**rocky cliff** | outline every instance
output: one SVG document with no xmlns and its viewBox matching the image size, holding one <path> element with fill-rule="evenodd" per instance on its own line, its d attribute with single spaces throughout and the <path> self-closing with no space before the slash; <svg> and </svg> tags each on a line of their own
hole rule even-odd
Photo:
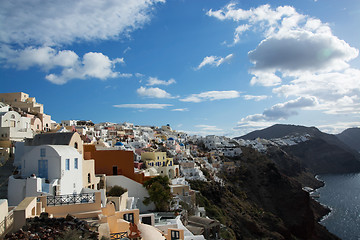
<svg viewBox="0 0 360 240">
<path fill-rule="evenodd" d="M 290 164 L 287 173 L 290 177 L 283 173 L 278 168 L 276 163 L 267 156 L 258 152 L 251 148 L 243 148 L 243 154 L 241 158 L 233 159 L 238 164 L 235 173 L 222 173 L 223 183 L 195 181 L 191 182 L 191 187 L 200 192 L 198 196 L 198 204 L 205 207 L 207 215 L 217 219 L 232 229 L 236 235 L 236 239 L 327 239 L 338 239 L 318 223 L 318 218 L 329 211 L 310 198 L 308 193 L 302 190 L 302 186 L 298 181 L 293 178 L 302 174 L 304 170 L 299 166 Z"/>
<path fill-rule="evenodd" d="M 336 135 L 340 140 L 353 149 L 359 152 L 360 152 L 360 128 L 350 128 L 345 130 L 341 133 Z"/>
<path fill-rule="evenodd" d="M 285 152 L 298 160 L 301 167 L 309 169 L 313 174 L 336 173 L 341 173 L 360 172 L 360 154 L 340 140 L 337 136 L 330 134 L 323 133 L 314 127 L 309 127 L 278 124 L 265 129 L 252 132 L 238 138 L 245 139 L 252 139 L 261 138 L 271 140 L 269 139 L 282 138 L 292 135 L 306 135 L 310 138 L 306 141 L 291 145 L 285 145 L 280 148 Z M 341 136 L 348 136 L 346 133 Z"/>
</svg>

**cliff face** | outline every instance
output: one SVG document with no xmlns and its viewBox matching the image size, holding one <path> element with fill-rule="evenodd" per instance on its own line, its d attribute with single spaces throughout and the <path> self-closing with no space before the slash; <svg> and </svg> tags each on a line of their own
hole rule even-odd
<svg viewBox="0 0 360 240">
<path fill-rule="evenodd" d="M 341 173 L 360 172 L 360 162 L 355 154 L 347 150 L 336 145 L 332 145 L 322 139 L 318 138 L 313 138 L 311 140 L 291 146 L 285 146 L 281 148 L 288 153 L 293 155 L 300 159 L 304 167 L 311 169 L 315 174 L 336 173 Z"/>
<path fill-rule="evenodd" d="M 265 129 L 252 132 L 239 138 L 251 140 L 250 139 L 260 138 L 269 139 L 280 138 L 291 135 L 302 135 L 306 134 L 310 137 L 308 141 L 289 146 L 282 146 L 281 149 L 289 155 L 296 158 L 302 168 L 308 168 L 313 174 L 336 173 L 341 173 L 360 172 L 360 154 L 340 140 L 337 136 L 330 134 L 323 133 L 314 127 L 309 127 L 278 124 Z M 342 135 L 343 137 L 348 136 L 352 139 L 360 137 L 353 133 L 356 131 L 350 131 L 350 132 L 346 132 Z M 284 161 L 282 165 L 286 164 Z"/>
<path fill-rule="evenodd" d="M 348 129 L 347 129 L 341 133 L 336 135 L 340 140 L 353 149 L 359 152 L 360 152 L 360 128 L 350 128 Z"/>
<path fill-rule="evenodd" d="M 243 157 L 235 161 L 240 161 L 240 165 L 234 174 L 223 174 L 224 184 L 212 182 L 207 183 L 203 182 L 191 182 L 191 187 L 196 190 L 200 191 L 200 204 L 204 205 L 208 215 L 217 218 L 232 229 L 236 235 L 236 239 L 322 239 L 339 239 L 330 233 L 323 227 L 317 223 L 317 218 L 327 211 L 309 197 L 308 193 L 302 190 L 300 183 L 280 172 L 275 163 L 267 157 L 250 148 L 243 148 Z"/>
</svg>

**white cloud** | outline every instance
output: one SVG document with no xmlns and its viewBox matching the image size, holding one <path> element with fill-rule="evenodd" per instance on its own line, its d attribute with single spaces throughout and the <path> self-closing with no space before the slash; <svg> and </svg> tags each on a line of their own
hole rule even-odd
<svg viewBox="0 0 360 240">
<path fill-rule="evenodd" d="M 259 96 L 251 95 L 245 95 L 242 97 L 246 100 L 250 100 L 259 101 L 264 100 L 268 98 L 269 98 L 269 96 L 263 95 L 257 95 Z"/>
<path fill-rule="evenodd" d="M 169 79 L 168 81 L 160 80 L 158 78 L 154 77 L 149 77 L 148 82 L 146 85 L 150 86 L 157 85 L 167 85 L 165 86 L 170 85 L 175 83 L 177 82 L 173 79 Z"/>
<path fill-rule="evenodd" d="M 140 28 L 150 20 L 153 5 L 159 2 L 166 2 L 163 0 L 125 0 L 119 1 L 113 0 L 104 2 L 100 0 L 83 0 L 73 1 L 69 0 L 57 1 L 16 1 L 6 0 L 2 1 L 0 13 L 0 42 L 8 44 L 16 43 L 22 45 L 28 44 L 52 46 L 52 45 L 69 44 L 79 40 L 89 41 L 98 39 L 103 40 L 121 37 L 136 29 Z"/>
<path fill-rule="evenodd" d="M 132 74 L 122 74 L 118 72 L 113 71 L 115 64 L 124 61 L 118 58 L 111 60 L 106 56 L 101 53 L 89 52 L 84 55 L 82 61 L 73 62 L 71 66 L 64 67 L 60 74 L 56 74 L 52 73 L 47 75 L 45 78 L 49 81 L 56 84 L 64 84 L 72 79 L 77 79 L 98 78 L 102 80 L 105 80 L 109 78 L 122 77 L 130 77 Z"/>
<path fill-rule="evenodd" d="M 358 114 L 360 110 L 360 70 L 351 68 L 349 68 L 342 72 L 335 72 L 315 74 L 304 74 L 289 83 L 273 89 L 273 92 L 285 97 L 296 96 L 315 96 L 319 102 L 317 109 L 321 110 L 329 114 Z"/>
<path fill-rule="evenodd" d="M 231 137 L 239 137 L 256 130 L 263 129 L 271 126 L 277 123 L 278 122 L 266 121 L 248 121 L 242 120 L 238 122 L 236 127 L 234 127 L 234 128 L 229 135 L 231 135 Z"/>
<path fill-rule="evenodd" d="M 170 111 L 176 111 L 180 112 L 189 111 L 187 108 L 179 108 L 177 109 L 173 109 Z"/>
<path fill-rule="evenodd" d="M 127 47 L 123 52 L 125 54 L 132 49 L 130 48 L 132 47 Z"/>
<path fill-rule="evenodd" d="M 203 136 L 210 135 L 216 135 L 220 136 L 224 135 L 224 130 L 217 127 L 218 126 L 211 125 L 199 124 L 201 125 L 196 125 L 193 127 L 200 129 L 198 130 L 193 131 L 181 130 L 182 131 L 188 133 L 186 134 L 195 135 L 199 135 Z"/>
<path fill-rule="evenodd" d="M 144 74 L 139 73 L 135 73 L 135 76 L 139 78 L 141 78 L 145 76 Z"/>
<path fill-rule="evenodd" d="M 224 63 L 229 61 L 234 55 L 232 54 L 230 54 L 225 57 L 226 58 L 214 56 L 206 56 L 196 69 L 197 70 L 198 70 L 207 65 L 210 65 L 218 67 L 219 66 Z"/>
<path fill-rule="evenodd" d="M 251 62 L 254 63 L 254 70 L 270 72 L 280 71 L 290 75 L 295 75 L 302 74 L 303 71 L 316 72 L 323 72 L 341 70 L 349 67 L 347 62 L 358 56 L 358 50 L 349 46 L 348 44 L 329 33 L 320 33 L 312 32 L 304 28 L 298 28 L 300 29 L 290 31 L 285 34 L 280 35 L 280 33 L 274 36 L 269 37 L 261 42 L 255 50 L 249 52 L 249 57 Z"/>
<path fill-rule="evenodd" d="M 232 90 L 228 91 L 211 91 L 203 92 L 199 94 L 193 94 L 185 98 L 181 99 L 180 100 L 180 101 L 187 102 L 197 102 L 195 103 L 206 101 L 210 101 L 226 99 L 231 99 L 240 97 L 240 92 Z"/>
<path fill-rule="evenodd" d="M 245 31 L 249 30 L 250 26 L 249 24 L 243 24 L 245 25 L 241 25 L 236 28 L 234 34 L 234 39 L 233 44 L 237 44 L 240 40 L 240 35 L 242 35 Z"/>
<path fill-rule="evenodd" d="M 131 77 L 131 74 L 124 74 L 114 71 L 115 64 L 120 63 L 124 63 L 124 58 L 116 58 L 111 60 L 106 56 L 101 53 L 90 52 L 85 54 L 82 59 L 73 51 L 67 50 L 58 51 L 50 47 L 40 47 L 38 48 L 28 47 L 23 50 L 18 50 L 16 51 L 8 48 L 5 50 L 9 58 L 6 63 L 6 66 L 10 67 L 14 67 L 21 70 L 25 70 L 31 67 L 39 67 L 45 71 L 49 71 L 58 68 L 62 69 L 61 74 L 49 73 L 45 78 L 49 81 L 56 84 L 63 84 L 72 79 L 77 79 L 98 78 L 102 80 L 117 77 Z"/>
<path fill-rule="evenodd" d="M 215 126 L 211 125 L 207 125 L 201 124 L 203 125 L 195 125 L 195 127 L 203 129 L 201 130 L 203 131 L 221 131 L 224 129 L 221 129 Z"/>
<path fill-rule="evenodd" d="M 137 92 L 140 96 L 154 98 L 174 98 L 170 95 L 172 94 L 167 93 L 166 91 L 159 88 L 151 88 L 139 87 L 141 88 L 137 89 Z"/>
<path fill-rule="evenodd" d="M 251 73 L 255 76 L 251 78 L 250 84 L 253 85 L 270 86 L 275 86 L 281 84 L 281 78 L 279 77 L 275 74 L 270 72 L 256 71 L 252 71 Z"/>
<path fill-rule="evenodd" d="M 282 6 L 272 9 L 269 4 L 246 10 L 237 8 L 235 4 L 230 4 L 219 10 L 209 10 L 207 15 L 223 20 L 232 20 L 240 25 L 234 31 L 235 38 L 247 31 L 253 31 L 262 33 L 264 38 L 257 47 L 248 53 L 249 59 L 254 65 L 249 71 L 253 76 L 249 84 L 273 87 L 273 92 L 278 94 L 279 96 L 316 99 L 316 104 L 310 108 L 329 114 L 358 115 L 360 111 L 360 70 L 349 67 L 349 62 L 359 56 L 359 50 L 353 47 L 333 34 L 329 25 L 320 20 L 297 12 L 292 6 Z M 247 117 L 255 120 L 269 119 L 271 111 L 276 109 L 272 108 L 266 112 Z M 282 78 L 287 80 L 286 84 L 282 84 Z M 292 112 L 285 111 L 283 116 Z"/>
<path fill-rule="evenodd" d="M 163 109 L 167 107 L 174 106 L 170 104 L 121 104 L 119 105 L 113 105 L 114 107 L 119 108 L 127 108 L 144 109 Z"/>
<path fill-rule="evenodd" d="M 63 84 L 72 79 L 98 78 L 102 80 L 117 77 L 129 77 L 131 74 L 121 74 L 113 70 L 115 63 L 124 63 L 124 58 L 116 58 L 112 60 L 102 53 L 86 53 L 81 61 L 77 54 L 70 50 L 59 50 L 62 46 L 71 44 L 75 42 L 114 39 L 126 37 L 133 31 L 141 27 L 149 21 L 155 4 L 159 2 L 165 2 L 165 0 L 139 0 L 109 1 L 105 2 L 98 0 L 80 0 L 75 2 L 68 0 L 54 2 L 50 1 L 33 1 L 29 2 L 23 1 L 11 1 L 5 0 L 1 2 L 0 17 L 0 63 L 8 67 L 14 67 L 25 70 L 31 67 L 39 67 L 46 72 L 54 68 L 60 68 L 61 74 L 48 73 L 46 79 L 57 84 Z"/>
<path fill-rule="evenodd" d="M 249 57 L 254 66 L 250 71 L 254 76 L 251 80 L 252 85 L 274 86 L 281 84 L 281 78 L 274 73 L 279 72 L 281 76 L 290 77 L 298 77 L 306 72 L 315 73 L 320 73 L 343 70 L 349 67 L 348 62 L 358 56 L 358 50 L 352 47 L 344 41 L 333 35 L 329 26 L 317 19 L 298 13 L 293 7 L 287 6 L 280 6 L 275 9 L 271 9 L 269 5 L 264 5 L 246 10 L 236 8 L 236 4 L 230 4 L 225 7 L 216 11 L 210 10 L 206 14 L 221 20 L 229 19 L 242 24 L 234 30 L 235 40 L 236 43 L 237 36 L 249 30 L 262 32 L 265 38 L 255 49 L 249 52 Z"/>
<path fill-rule="evenodd" d="M 52 69 L 56 67 L 70 67 L 78 63 L 78 55 L 74 52 L 69 50 L 57 51 L 50 47 L 42 47 L 36 48 L 32 47 L 28 47 L 23 50 L 16 51 L 11 49 L 4 46 L 2 49 L 3 53 L 5 52 L 8 57 L 8 61 L 6 63 L 8 67 L 15 67 L 22 70 L 25 70 L 31 67 L 37 66 L 42 68 L 46 70 Z"/>
<path fill-rule="evenodd" d="M 298 98 L 284 103 L 280 103 L 276 104 L 269 109 L 265 109 L 263 113 L 262 114 L 258 114 L 250 115 L 242 119 L 241 118 L 241 122 L 250 122 L 267 121 L 282 120 L 298 114 L 297 109 L 302 109 L 315 106 L 319 103 L 315 97 L 300 97 Z"/>
<path fill-rule="evenodd" d="M 324 132 L 332 134 L 336 134 L 340 133 L 346 129 L 360 127 L 360 123 L 359 121 L 355 122 L 345 122 L 341 121 L 343 122 L 336 122 L 331 124 L 327 124 L 318 126 L 319 129 Z"/>
</svg>

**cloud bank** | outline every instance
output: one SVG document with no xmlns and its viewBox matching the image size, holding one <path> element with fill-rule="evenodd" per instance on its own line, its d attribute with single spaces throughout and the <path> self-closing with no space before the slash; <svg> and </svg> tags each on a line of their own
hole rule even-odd
<svg viewBox="0 0 360 240">
<path fill-rule="evenodd" d="M 269 121 L 289 118 L 298 112 L 292 107 L 295 102 L 306 103 L 313 109 L 321 111 L 326 114 L 348 114 L 355 115 L 360 113 L 360 70 L 352 68 L 348 62 L 358 57 L 360 51 L 353 47 L 333 34 L 329 25 L 318 19 L 297 12 L 295 8 L 290 6 L 280 6 L 272 9 L 268 4 L 246 10 L 239 8 L 233 2 L 218 10 L 209 10 L 206 15 L 222 20 L 231 20 L 238 24 L 234 31 L 234 44 L 239 43 L 245 32 L 250 31 L 262 34 L 263 40 L 252 50 L 248 51 L 248 57 L 253 66 L 249 71 L 252 76 L 250 82 L 252 86 L 258 85 L 272 88 L 273 93 L 280 97 L 297 98 L 286 103 L 280 103 L 273 106 L 262 113 L 248 116 L 240 121 Z M 287 83 L 282 83 L 285 78 Z"/>
<path fill-rule="evenodd" d="M 150 20 L 154 5 L 165 0 L 131 0 L 117 1 L 113 0 L 105 2 L 100 0 L 58 1 L 15 1 L 5 0 L 1 2 L 0 17 L 0 63 L 6 67 L 14 67 L 25 70 L 31 67 L 38 67 L 46 72 L 55 68 L 60 69 L 60 73 L 49 73 L 45 78 L 54 84 L 63 84 L 72 79 L 78 79 L 97 78 L 103 80 L 118 77 L 128 77 L 130 74 L 122 74 L 114 70 L 116 63 L 124 62 L 122 58 L 116 58 L 112 60 L 107 56 L 101 53 L 86 52 L 82 59 L 74 52 L 70 50 L 58 50 L 64 46 L 83 41 L 107 40 L 128 37 L 131 32 L 142 27 Z"/>
</svg>

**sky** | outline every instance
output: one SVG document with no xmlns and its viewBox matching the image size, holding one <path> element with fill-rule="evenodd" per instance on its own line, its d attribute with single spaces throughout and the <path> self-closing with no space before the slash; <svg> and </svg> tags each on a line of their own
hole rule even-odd
<svg viewBox="0 0 360 240">
<path fill-rule="evenodd" d="M 338 133 L 347 128 L 360 126 L 360 31 L 358 25 L 360 21 L 360 1 L 346 0 L 290 0 L 286 1 L 240 0 L 236 1 L 214 0 L 73 0 L 0 0 L 0 92 L 25 92 L 44 105 L 44 112 L 51 115 L 56 122 L 72 119 L 119 123 L 130 122 L 139 125 L 161 126 L 169 124 L 173 129 L 191 134 L 237 136 L 278 123 L 314 126 L 325 132 Z"/>
</svg>

